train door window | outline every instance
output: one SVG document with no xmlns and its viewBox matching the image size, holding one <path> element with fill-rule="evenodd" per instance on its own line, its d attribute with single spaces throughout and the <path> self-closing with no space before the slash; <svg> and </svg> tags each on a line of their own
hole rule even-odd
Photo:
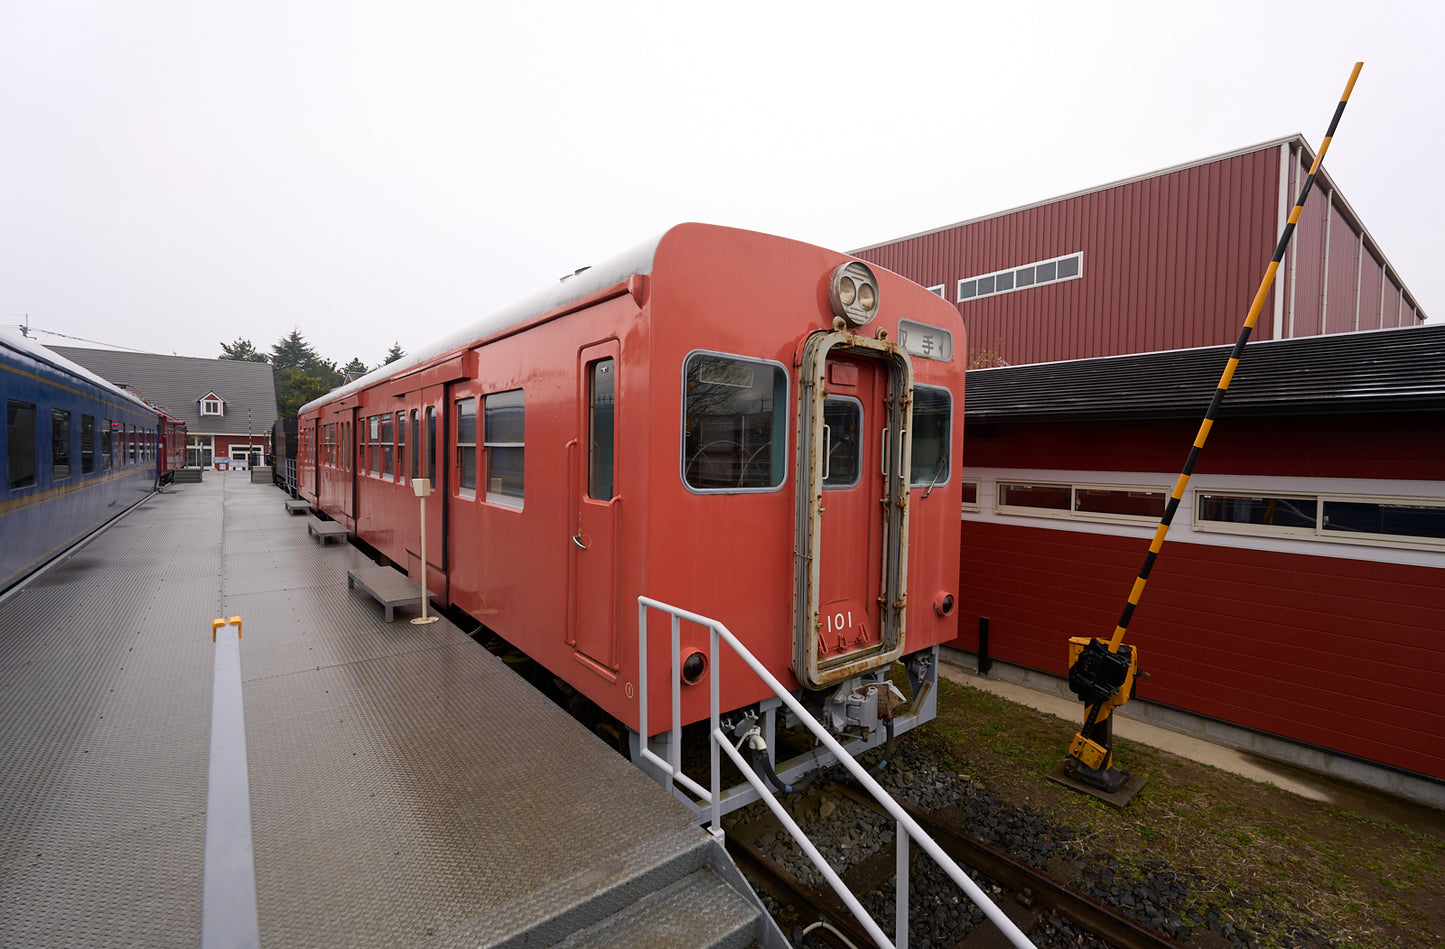
<svg viewBox="0 0 1445 949">
<path fill-rule="evenodd" d="M 71 441 L 70 436 L 71 414 L 68 410 L 52 409 L 52 478 L 56 481 L 69 478 L 71 474 Z"/>
<path fill-rule="evenodd" d="M 410 474 L 413 481 L 419 477 L 419 459 L 422 449 L 420 438 L 419 416 L 417 410 L 413 409 L 410 413 L 411 439 L 412 447 Z"/>
<path fill-rule="evenodd" d="M 381 461 L 380 475 L 385 478 L 391 478 L 393 471 L 393 463 L 395 448 L 394 442 L 393 419 L 392 414 L 388 413 L 379 417 L 379 446 Z"/>
<path fill-rule="evenodd" d="M 458 489 L 460 493 L 470 497 L 475 497 L 477 469 L 476 427 L 476 401 L 473 397 L 457 401 L 457 449 Z M 429 409 L 429 429 L 431 424 L 431 415 Z"/>
<path fill-rule="evenodd" d="M 396 439 L 396 479 L 400 482 L 405 483 L 406 479 L 405 458 L 406 454 L 406 416 L 404 412 L 398 412 L 394 415 Z"/>
<path fill-rule="evenodd" d="M 37 425 L 36 406 L 31 403 L 7 399 L 7 441 L 8 483 L 11 490 L 34 486 L 36 482 L 37 460 Z"/>
<path fill-rule="evenodd" d="M 437 452 L 438 454 L 436 407 L 428 406 L 425 413 L 426 417 L 425 430 L 425 454 L 426 476 L 432 484 L 434 491 L 437 487 Z"/>
<path fill-rule="evenodd" d="M 950 392 L 946 389 L 918 385 L 914 387 L 912 455 L 910 482 L 913 487 L 927 488 L 947 483 L 950 475 L 952 406 Z"/>
<path fill-rule="evenodd" d="M 484 444 L 487 454 L 487 498 L 505 503 L 519 503 L 523 497 L 524 477 L 524 402 L 522 390 L 518 389 L 485 396 L 485 421 Z"/>
<path fill-rule="evenodd" d="M 110 470 L 113 465 L 113 422 L 109 419 L 102 419 L 101 436 L 101 460 L 102 470 Z"/>
<path fill-rule="evenodd" d="M 92 415 L 82 414 L 81 429 L 81 464 L 82 474 L 89 474 L 95 472 L 95 419 Z"/>
<path fill-rule="evenodd" d="M 825 488 L 843 488 L 855 486 L 861 477 L 861 436 L 863 407 L 859 400 L 851 397 L 829 396 L 824 404 L 824 453 L 823 484 Z"/>
<path fill-rule="evenodd" d="M 686 359 L 684 369 L 684 422 L 682 463 L 684 482 L 690 490 L 731 492 L 776 489 L 782 485 L 787 465 L 788 378 L 781 365 L 697 351 Z"/>
<path fill-rule="evenodd" d="M 590 364 L 589 429 L 589 478 L 588 495 L 597 500 L 612 500 L 614 490 L 615 363 L 611 357 Z"/>
</svg>

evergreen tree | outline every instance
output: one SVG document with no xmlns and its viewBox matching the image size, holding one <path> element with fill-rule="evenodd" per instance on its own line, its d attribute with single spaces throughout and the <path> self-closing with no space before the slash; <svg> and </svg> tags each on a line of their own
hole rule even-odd
<svg viewBox="0 0 1445 949">
<path fill-rule="evenodd" d="M 238 337 L 232 344 L 221 343 L 221 355 L 217 358 L 240 361 L 265 362 L 270 360 L 266 354 L 256 350 L 251 340 Z"/>
<path fill-rule="evenodd" d="M 405 351 L 401 349 L 399 341 L 394 341 L 383 362 L 383 366 L 397 361 L 406 355 Z"/>
<path fill-rule="evenodd" d="M 356 378 L 369 372 L 368 367 L 357 357 L 353 357 L 352 360 L 341 369 L 342 374 L 348 378 Z"/>
<path fill-rule="evenodd" d="M 272 362 L 278 370 L 289 368 L 308 368 L 319 362 L 319 356 L 302 337 L 297 327 L 287 336 L 278 341 L 272 348 Z"/>
</svg>

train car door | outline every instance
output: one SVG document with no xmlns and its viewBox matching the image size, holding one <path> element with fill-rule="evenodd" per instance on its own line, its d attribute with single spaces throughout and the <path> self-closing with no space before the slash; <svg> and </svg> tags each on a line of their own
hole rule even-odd
<svg viewBox="0 0 1445 949">
<path fill-rule="evenodd" d="M 573 506 L 573 530 L 569 545 L 573 594 L 570 599 L 569 640 L 579 654 L 607 670 L 616 669 L 617 579 L 616 574 L 621 527 L 619 515 L 622 501 L 616 477 L 615 433 L 620 345 L 615 339 L 584 348 L 579 352 L 578 399 L 578 437 L 569 444 Z"/>
<path fill-rule="evenodd" d="M 887 662 L 903 651 L 909 486 L 912 370 L 907 354 L 893 343 L 838 332 L 817 334 L 805 346 L 801 370 L 797 478 L 794 644 L 795 675 L 809 688 L 821 688 Z"/>
<path fill-rule="evenodd" d="M 432 482 L 433 492 L 426 502 L 426 542 L 427 582 L 429 590 L 444 603 L 448 603 L 447 546 L 446 530 L 449 488 L 445 482 L 448 465 L 441 461 L 445 456 L 442 434 L 447 430 L 444 410 L 447 403 L 445 386 L 436 385 L 407 394 L 404 400 L 407 434 L 411 450 L 409 477 L 413 481 L 424 477 Z M 408 574 L 419 581 L 421 567 L 420 532 L 408 530 L 406 544 Z"/>
</svg>

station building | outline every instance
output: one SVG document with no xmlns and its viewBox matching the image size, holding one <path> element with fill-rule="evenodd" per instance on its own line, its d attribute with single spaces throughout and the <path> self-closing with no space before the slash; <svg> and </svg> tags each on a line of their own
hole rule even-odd
<svg viewBox="0 0 1445 949">
<path fill-rule="evenodd" d="M 1434 803 L 1445 803 L 1445 644 L 1438 632 L 1445 627 L 1445 327 L 1426 326 L 1424 311 L 1327 174 L 1320 174 L 1133 620 L 1127 642 L 1138 647 L 1145 678 L 1124 711 Z M 1302 138 L 1293 136 L 856 251 L 859 257 L 905 275 L 955 302 L 968 335 L 970 366 L 964 412 L 964 522 L 957 647 L 977 656 L 980 668 L 1065 693 L 1070 636 L 1110 637 L 1314 155 Z"/>
<path fill-rule="evenodd" d="M 191 467 L 212 467 L 219 463 L 242 465 L 254 458 L 257 464 L 269 464 L 271 430 L 278 416 L 273 367 L 268 363 L 54 346 L 52 350 L 115 384 L 125 386 L 187 424 L 188 437 L 187 464 Z"/>
</svg>

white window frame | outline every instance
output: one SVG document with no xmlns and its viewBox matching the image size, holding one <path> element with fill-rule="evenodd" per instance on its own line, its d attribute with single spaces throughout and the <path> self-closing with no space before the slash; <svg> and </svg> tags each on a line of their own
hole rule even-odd
<svg viewBox="0 0 1445 949">
<path fill-rule="evenodd" d="M 1044 480 L 1024 477 L 1000 478 L 995 481 L 994 490 L 995 511 L 1002 514 L 1108 523 L 1138 525 L 1159 524 L 1160 516 L 1077 511 L 1079 490 L 1093 490 L 1156 494 L 1162 495 L 1166 508 L 1171 492 L 1169 487 L 1155 484 L 1139 485 Z M 1016 484 L 1069 489 L 1069 506 L 1068 510 L 1005 504 L 1001 500 L 1003 486 Z"/>
<path fill-rule="evenodd" d="M 206 417 L 223 417 L 224 413 L 224 401 L 218 398 L 205 398 L 201 400 L 201 416 Z"/>
<path fill-rule="evenodd" d="M 1427 550 L 1445 550 L 1445 539 L 1400 535 L 1353 533 L 1330 531 L 1323 526 L 1323 505 L 1329 502 L 1395 504 L 1441 508 L 1445 508 L 1445 500 L 1421 496 L 1394 496 L 1374 494 L 1354 494 L 1330 492 L 1296 492 L 1249 488 L 1198 488 L 1194 490 L 1193 529 L 1199 532 L 1298 539 L 1327 543 Z M 1229 522 L 1203 519 L 1199 513 L 1205 496 L 1251 496 L 1316 502 L 1316 515 L 1314 527 L 1282 526 Z"/>
<path fill-rule="evenodd" d="M 1023 291 L 1082 278 L 1084 269 L 1084 253 L 1080 251 L 1021 265 L 1017 265 L 992 272 L 965 277 L 958 280 L 956 284 L 956 298 L 958 303 L 964 303 L 983 298 Z M 1024 286 L 1019 286 L 1014 278 L 1018 271 L 1031 269 L 1051 263 L 1057 265 L 1062 262 L 1076 258 L 1078 263 L 1077 271 L 1073 274 L 1063 277 L 1056 276 L 1046 281 L 1034 281 Z M 995 286 L 999 277 L 1005 275 L 1011 278 L 1011 287 L 1002 290 L 994 289 L 984 293 L 976 292 L 967 298 L 963 294 L 964 285 L 971 282 L 976 286 L 978 281 L 995 277 Z"/>
</svg>

